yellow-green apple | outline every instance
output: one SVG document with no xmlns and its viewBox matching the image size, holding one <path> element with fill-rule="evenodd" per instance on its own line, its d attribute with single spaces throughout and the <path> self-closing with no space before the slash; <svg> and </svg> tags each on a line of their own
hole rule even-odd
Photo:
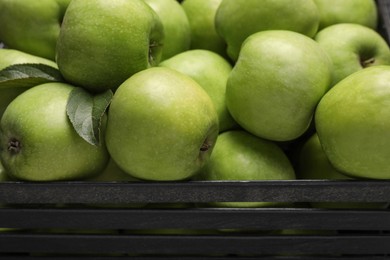
<svg viewBox="0 0 390 260">
<path fill-rule="evenodd" d="M 190 25 L 186 14 L 181 5 L 175 0 L 145 0 L 146 3 L 156 12 L 160 19 L 163 25 L 164 29 L 164 36 L 165 34 L 164 43 L 162 50 L 161 61 L 169 58 L 190 48 L 191 36 Z"/>
<path fill-rule="evenodd" d="M 260 31 L 269 30 L 289 30 L 304 34 L 312 38 L 317 33 L 319 22 L 319 12 L 313 0 L 295 0 L 293 4 L 288 0 L 223 0 L 219 6 L 216 13 L 215 24 L 217 32 L 227 42 L 227 53 L 232 60 L 236 61 L 242 44 L 245 39 L 252 34 Z"/>
<path fill-rule="evenodd" d="M 53 60 L 55 59 L 55 53 L 56 43 L 59 33 L 63 17 L 70 0 L 42 0 L 38 1 L 22 0 L 0 0 L 0 40 L 9 48 L 16 49 L 38 56 Z"/>
<path fill-rule="evenodd" d="M 320 16 L 319 30 L 334 24 L 343 23 L 352 23 L 359 24 L 375 29 L 377 28 L 378 20 L 378 12 L 375 0 L 314 0 L 314 2 L 318 8 Z"/>
<path fill-rule="evenodd" d="M 207 161 L 211 153 L 218 134 L 218 118 L 215 107 L 209 96 L 197 82 L 188 76 L 169 68 L 155 67 L 137 73 L 124 82 L 117 90 L 114 95 L 109 109 L 106 136 L 107 147 L 112 158 L 122 170 L 137 178 L 147 180 L 164 181 L 183 180 L 192 177 Z"/>
<path fill-rule="evenodd" d="M 37 56 L 26 53 L 18 50 L 12 49 L 0 49 L 0 71 L 7 67 L 13 65 L 17 64 L 34 63 L 43 64 L 51 66 L 57 69 L 57 65 L 54 61 Z M 0 88 L 0 117 L 10 102 L 17 96 L 25 90 L 25 88 Z"/>
<path fill-rule="evenodd" d="M 160 63 L 160 66 L 174 69 L 193 78 L 208 94 L 213 102 L 218 114 L 219 124 L 219 131 L 221 132 L 232 128 L 236 126 L 235 122 L 227 109 L 225 100 L 226 98 L 226 83 L 232 69 L 232 65 L 223 57 L 211 51 L 200 49 L 195 50 L 191 50 L 178 54 L 171 58 Z"/>
<path fill-rule="evenodd" d="M 289 160 L 286 155 L 280 147 L 271 141 L 254 136 L 247 132 L 242 130 L 225 131 L 219 135 L 215 146 L 209 161 L 201 171 L 194 178 L 197 180 L 215 180 L 219 181 L 224 180 L 236 181 L 285 180 L 295 179 L 295 172 Z M 254 207 L 275 206 L 280 202 L 216 202 L 211 204 L 223 207 Z"/>
<path fill-rule="evenodd" d="M 315 37 L 315 39 L 323 48 L 328 54 L 332 60 L 334 68 L 333 75 L 333 85 L 352 73 L 367 67 L 378 65 L 390 65 L 390 49 L 384 38 L 376 31 L 368 27 L 359 24 L 347 23 L 342 23 L 329 26 L 320 31 Z"/>
<path fill-rule="evenodd" d="M 65 14 L 57 43 L 57 64 L 64 78 L 69 82 L 93 92 L 98 92 L 110 89 L 115 89 L 128 78 L 135 73 L 157 64 L 160 60 L 164 37 L 163 26 L 159 17 L 143 0 L 118 0 L 114 1 L 96 0 L 85 1 L 81 0 L 72 0 Z"/>
<path fill-rule="evenodd" d="M 319 139 L 323 148 L 324 152 L 332 165 L 339 171 L 347 175 L 358 178 L 385 179 L 390 179 L 390 164 L 387 162 L 390 155 L 390 134 L 389 130 L 390 126 L 390 66 L 382 65 L 368 68 L 355 72 L 341 81 L 326 93 L 319 103 L 315 115 L 315 124 Z"/>
<path fill-rule="evenodd" d="M 231 114 L 238 124 L 251 133 L 262 138 L 278 141 L 288 141 L 296 139 L 306 131 L 311 123 L 316 105 L 330 87 L 332 68 L 331 60 L 319 44 L 309 37 L 299 33 L 285 30 L 270 30 L 253 34 L 244 42 L 238 60 L 229 76 L 226 91 L 226 103 Z"/>
<path fill-rule="evenodd" d="M 224 40 L 217 32 L 215 26 L 215 18 L 217 10 L 222 0 L 185 0 L 182 2 L 182 6 L 187 15 L 189 21 L 191 33 L 191 49 L 204 49 L 212 51 L 226 57 L 226 44 Z"/>
<path fill-rule="evenodd" d="M 0 123 L 0 158 L 3 165 L 9 175 L 17 179 L 32 181 L 53 181 L 81 179 L 103 170 L 107 163 L 109 156 L 104 144 L 97 146 L 91 145 L 79 136 L 74 129 L 66 113 L 66 108 L 69 94 L 75 87 L 64 83 L 46 83 L 30 88 L 15 98 L 6 109 Z"/>
<path fill-rule="evenodd" d="M 317 133 L 313 133 L 304 143 L 302 147 L 299 152 L 297 165 L 296 170 L 296 175 L 298 179 L 333 180 L 350 180 L 357 179 L 348 176 L 342 173 L 334 168 L 329 161 L 322 148 Z M 321 208 L 382 208 L 386 207 L 389 203 L 367 203 L 335 202 L 313 202 L 309 203 L 314 207 Z"/>
</svg>

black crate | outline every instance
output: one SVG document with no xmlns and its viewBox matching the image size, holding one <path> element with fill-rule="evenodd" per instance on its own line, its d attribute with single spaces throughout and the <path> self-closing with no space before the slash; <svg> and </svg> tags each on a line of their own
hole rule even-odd
<svg viewBox="0 0 390 260">
<path fill-rule="evenodd" d="M 295 180 L 291 181 L 252 181 L 246 182 L 218 181 L 163 182 L 139 182 L 135 183 L 117 182 L 56 182 L 48 183 L 4 182 L 0 184 L 0 227 L 7 228 L 0 233 L 0 257 L 6 259 L 132 259 L 141 260 L 164 259 L 181 259 L 185 260 L 208 259 L 218 260 L 231 259 L 294 260 L 303 259 L 333 260 L 340 259 L 359 260 L 374 259 L 390 259 L 390 212 L 388 208 L 340 208 L 330 209 L 309 207 L 309 202 L 390 203 L 390 181 L 353 181 Z M 266 201 L 288 203 L 272 208 L 213 208 L 206 203 L 215 201 L 233 201 L 240 202 Z M 390 0 L 377 0 L 380 17 L 380 26 L 378 30 L 390 44 Z M 128 207 L 140 203 L 154 206 Z"/>
</svg>

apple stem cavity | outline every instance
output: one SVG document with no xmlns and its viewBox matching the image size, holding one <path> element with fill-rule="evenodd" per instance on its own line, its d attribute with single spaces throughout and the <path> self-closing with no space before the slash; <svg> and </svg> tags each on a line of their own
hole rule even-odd
<svg viewBox="0 0 390 260">
<path fill-rule="evenodd" d="M 15 138 L 11 138 L 8 143 L 8 147 L 7 148 L 10 153 L 14 155 L 14 154 L 18 154 L 20 151 L 22 147 L 21 142 Z"/>
<path fill-rule="evenodd" d="M 375 62 L 375 58 L 373 57 L 366 59 L 361 59 L 361 61 L 360 62 L 362 67 L 365 68 L 370 66 L 374 64 Z"/>
<path fill-rule="evenodd" d="M 149 62 L 152 66 L 156 65 L 157 61 L 155 60 L 156 52 L 159 48 L 161 47 L 159 43 L 155 41 L 151 41 L 149 45 Z M 157 50 L 156 49 L 157 47 Z"/>
</svg>

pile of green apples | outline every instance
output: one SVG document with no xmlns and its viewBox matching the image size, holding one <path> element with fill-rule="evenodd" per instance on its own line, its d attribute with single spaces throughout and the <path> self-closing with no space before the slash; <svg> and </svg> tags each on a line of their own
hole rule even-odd
<svg viewBox="0 0 390 260">
<path fill-rule="evenodd" d="M 4 45 L 0 52 L 0 130 L 0 158 L 4 169 L 1 178 L 28 181 L 100 180 L 105 181 L 267 180 L 314 179 L 346 179 L 355 178 L 390 179 L 390 77 L 390 51 L 388 43 L 378 32 L 379 21 L 377 7 L 374 0 L 147 0 L 39 0 L 0 0 L 0 41 Z"/>
</svg>

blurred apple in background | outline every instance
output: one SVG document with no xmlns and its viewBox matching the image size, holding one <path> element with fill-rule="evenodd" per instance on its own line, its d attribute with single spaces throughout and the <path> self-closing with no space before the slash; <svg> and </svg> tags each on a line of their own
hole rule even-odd
<svg viewBox="0 0 390 260">
<path fill-rule="evenodd" d="M 197 180 L 203 180 L 207 181 L 212 180 L 216 181 L 227 180 L 244 181 L 277 180 L 290 180 L 295 179 L 295 175 L 294 170 L 289 160 L 283 151 L 275 143 L 252 135 L 245 131 L 238 130 L 224 132 L 220 134 L 217 141 L 209 161 L 195 178 Z M 220 207 L 257 207 L 274 206 L 280 204 L 277 202 L 216 202 L 211 204 Z"/>
<path fill-rule="evenodd" d="M 140 179 L 160 181 L 170 181 L 187 179 L 193 176 L 207 161 L 213 149 L 218 133 L 218 117 L 214 106 L 209 96 L 196 81 L 187 76 L 172 69 L 160 67 L 155 67 L 137 73 L 124 82 L 115 93 L 109 108 L 106 137 L 107 146 L 113 160 L 117 163 L 119 167 L 129 174 Z"/>
<path fill-rule="evenodd" d="M 219 131 L 221 132 L 237 126 L 237 125 L 227 109 L 226 102 L 226 86 L 227 80 L 232 69 L 232 67 L 228 61 L 221 56 L 211 51 L 199 49 L 200 50 L 190 50 L 179 54 L 167 60 L 160 63 L 160 66 L 174 69 L 193 78 L 207 93 L 213 102 L 218 114 L 219 122 Z"/>
<path fill-rule="evenodd" d="M 216 14 L 215 23 L 217 33 L 224 39 L 227 44 L 227 53 L 232 60 L 236 61 L 242 44 L 247 37 L 256 32 L 267 30 L 289 30 L 304 34 L 312 38 L 317 32 L 320 18 L 317 7 L 312 0 L 294 0 L 293 4 L 288 0 L 223 0 L 218 9 Z"/>
<path fill-rule="evenodd" d="M 333 63 L 333 79 L 332 86 L 334 85 L 347 76 L 357 71 L 371 66 L 382 65 L 390 65 L 390 50 L 389 46 L 383 37 L 379 33 L 372 29 L 362 25 L 350 23 L 332 25 L 320 31 L 315 37 L 315 39 L 329 55 Z"/>
<path fill-rule="evenodd" d="M 60 29 L 63 17 L 70 0 L 41 0 L 37 1 L 25 0 L 0 0 L 0 41 L 4 43 L 8 48 L 16 49 L 38 56 L 53 60 L 55 59 L 55 52 L 56 44 Z"/>
<path fill-rule="evenodd" d="M 378 21 L 378 13 L 377 6 L 375 0 L 313 0 L 317 7 L 319 11 L 320 15 L 320 19 L 319 30 L 334 24 L 343 23 L 351 23 L 360 24 L 369 27 L 373 29 L 377 29 Z"/>
<path fill-rule="evenodd" d="M 270 30 L 253 34 L 244 42 L 238 60 L 229 76 L 226 89 L 226 100 L 227 106 L 232 116 L 239 125 L 252 134 L 267 139 L 277 141 L 287 141 L 296 139 L 300 136 L 309 128 L 316 106 L 322 97 L 330 87 L 332 68 L 330 58 L 317 42 L 302 34 L 284 30 Z"/>
<path fill-rule="evenodd" d="M 67 98 L 74 87 L 63 83 L 47 83 L 30 88 L 15 98 L 6 109 L 1 119 L 0 144 L 1 148 L 0 157 L 2 163 L 8 174 L 16 179 L 32 181 L 55 181 L 81 179 L 95 174 L 103 170 L 108 161 L 109 156 L 104 144 L 100 146 L 95 146 L 88 143 L 77 134 L 70 122 L 66 113 Z"/>
<path fill-rule="evenodd" d="M 339 171 L 346 175 L 358 178 L 381 179 L 390 179 L 390 166 L 388 162 L 390 155 L 390 66 L 381 65 L 368 68 L 359 71 L 352 74 L 337 84 L 325 94 L 319 103 L 315 115 L 315 123 L 318 136 L 324 151 L 331 164 Z"/>
<path fill-rule="evenodd" d="M 159 17 L 143 0 L 118 0 L 114 1 L 96 0 L 85 1 L 81 0 L 72 0 L 65 14 L 57 44 L 57 64 L 63 76 L 69 83 L 83 87 L 92 92 L 98 92 L 110 89 L 115 89 L 128 78 L 135 73 L 155 65 L 160 61 L 164 35 L 163 26 Z"/>
<path fill-rule="evenodd" d="M 185 51 L 190 48 L 191 36 L 190 25 L 186 14 L 181 5 L 175 0 L 145 0 L 146 3 L 156 12 L 160 19 L 163 25 L 165 38 L 164 39 L 164 43 L 162 48 L 162 52 L 161 61 L 169 58 L 177 54 Z"/>
<path fill-rule="evenodd" d="M 224 57 L 227 57 L 226 50 L 226 44 L 222 37 L 217 33 L 215 26 L 215 18 L 217 10 L 222 0 L 182 0 L 182 6 L 187 15 L 189 22 L 191 30 L 191 49 L 203 49 L 212 51 Z"/>
</svg>

